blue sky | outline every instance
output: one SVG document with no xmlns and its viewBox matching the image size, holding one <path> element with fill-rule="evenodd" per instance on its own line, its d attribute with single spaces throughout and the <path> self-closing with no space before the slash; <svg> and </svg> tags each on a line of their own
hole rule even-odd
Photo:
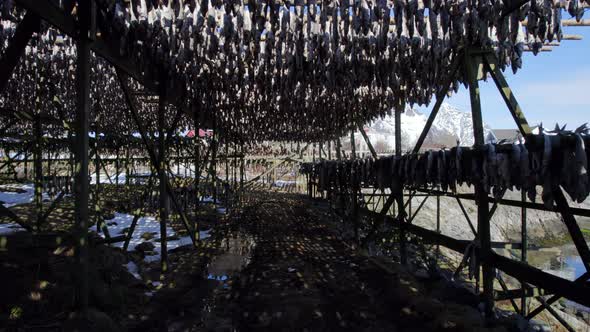
<svg viewBox="0 0 590 332">
<path fill-rule="evenodd" d="M 567 128 L 573 129 L 590 120 L 590 27 L 564 27 L 564 34 L 578 34 L 583 36 L 583 40 L 575 41 L 562 41 L 560 46 L 553 47 L 553 51 L 540 53 L 536 56 L 529 52 L 524 52 L 523 67 L 514 76 L 508 67 L 504 74 L 530 125 L 536 125 L 542 122 L 544 127 L 552 129 L 557 121 L 560 125 L 567 124 Z M 516 128 L 503 100 L 490 77 L 487 82 L 479 81 L 484 121 L 493 128 L 499 129 Z M 462 88 L 457 95 L 447 97 L 445 101 L 466 111 L 470 109 L 468 90 Z M 429 113 L 434 104 L 434 100 L 429 107 L 419 109 L 425 113 Z M 563 12 L 564 19 L 569 18 L 569 14 Z M 590 18 L 587 13 L 584 18 Z"/>
</svg>

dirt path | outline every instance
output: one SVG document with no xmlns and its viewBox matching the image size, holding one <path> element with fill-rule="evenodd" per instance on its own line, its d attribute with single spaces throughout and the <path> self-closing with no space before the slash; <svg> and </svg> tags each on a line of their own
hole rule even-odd
<svg viewBox="0 0 590 332">
<path fill-rule="evenodd" d="M 339 238 L 327 209 L 312 204 L 305 199 L 294 195 L 273 194 L 273 196 L 262 196 L 235 219 L 241 234 L 252 239 L 249 263 L 241 272 L 228 280 L 225 287 L 216 294 L 212 310 L 205 322 L 207 329 L 220 330 L 231 327 L 241 331 L 262 330 L 299 330 L 322 331 L 328 330 L 407 331 L 422 331 L 439 330 L 460 331 L 483 327 L 479 312 L 471 306 L 453 303 L 444 303 L 425 294 L 432 293 L 423 282 L 419 282 L 396 263 L 388 263 L 388 272 L 366 257 L 357 254 Z M 456 296 L 465 302 L 474 301 L 470 296 Z M 445 298 L 444 288 L 437 291 Z"/>
</svg>

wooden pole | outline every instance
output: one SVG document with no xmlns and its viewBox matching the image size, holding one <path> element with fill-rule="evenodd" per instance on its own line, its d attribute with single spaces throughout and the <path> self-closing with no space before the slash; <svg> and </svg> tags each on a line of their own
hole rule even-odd
<svg viewBox="0 0 590 332">
<path fill-rule="evenodd" d="M 436 221 L 437 233 L 439 234 L 441 233 L 440 226 L 440 195 L 436 195 Z M 437 242 L 436 254 L 436 258 L 437 262 L 440 255 L 440 246 Z"/>
<path fill-rule="evenodd" d="M 38 116 L 35 118 L 34 129 L 35 136 L 34 155 L 34 172 L 35 176 L 34 189 L 34 196 L 37 226 L 37 230 L 39 230 L 42 215 L 43 215 L 42 195 L 43 187 L 43 177 L 42 154 L 42 148 L 41 143 L 43 138 L 43 134 L 42 129 L 40 118 Z"/>
<path fill-rule="evenodd" d="M 25 151 L 24 160 L 24 176 L 25 180 L 28 180 L 28 158 L 29 156 L 28 151 Z"/>
<path fill-rule="evenodd" d="M 90 85 L 90 44 L 87 39 L 90 26 L 90 18 L 93 5 L 90 1 L 80 3 L 80 23 L 82 34 L 77 41 L 77 57 L 76 78 L 77 100 L 75 128 L 76 136 L 75 153 L 76 157 L 75 200 L 75 213 L 77 238 L 76 245 L 76 251 L 78 280 L 76 297 L 78 308 L 85 313 L 88 306 L 88 241 L 87 237 L 88 225 L 89 181 L 88 176 L 89 152 L 89 141 L 88 137 L 89 127 Z"/>
<path fill-rule="evenodd" d="M 229 181 L 229 142 L 225 141 L 225 175 L 224 194 L 224 198 L 225 202 L 224 203 L 227 209 L 228 201 L 228 195 L 229 187 L 228 189 Z"/>
<path fill-rule="evenodd" d="M 167 181 L 166 170 L 166 157 L 165 134 L 165 87 L 161 87 L 159 98 L 158 121 L 158 158 L 159 166 L 158 170 L 159 180 L 159 209 L 160 221 L 161 271 L 163 275 L 168 271 L 167 261 L 167 241 L 166 226 L 168 219 L 168 198 L 166 185 Z M 164 85 L 165 80 L 161 80 L 161 85 Z"/>
<path fill-rule="evenodd" d="M 397 222 L 401 225 L 399 238 L 400 244 L 400 253 L 401 263 L 405 265 L 407 261 L 406 234 L 404 225 L 405 221 L 405 211 L 403 189 L 403 184 L 400 183 L 396 188 L 392 188 L 395 192 L 397 204 L 397 209 L 398 213 L 397 218 Z M 401 125 L 401 114 L 405 108 L 405 99 L 401 98 L 395 106 L 394 110 L 395 122 L 395 154 L 397 158 L 400 158 L 402 154 L 401 133 L 402 130 Z"/>
<path fill-rule="evenodd" d="M 521 207 L 521 262 L 527 263 L 527 251 L 528 247 L 527 230 L 527 209 L 524 203 Z M 526 317 L 527 313 L 527 305 L 526 288 L 526 284 L 521 281 L 522 296 L 521 299 L 521 315 Z M 526 203 L 526 193 L 524 189 L 521 189 L 521 201 Z"/>
<path fill-rule="evenodd" d="M 129 166 L 131 161 L 130 160 L 130 146 L 126 147 L 126 154 L 125 159 L 126 157 L 125 164 L 125 170 L 126 174 L 125 179 L 125 184 L 128 185 L 129 185 L 129 178 L 131 174 L 130 173 L 130 168 Z"/>
<path fill-rule="evenodd" d="M 193 229 L 195 234 L 195 238 L 199 239 L 200 234 L 198 228 L 198 221 L 200 198 L 199 192 L 200 178 L 200 144 L 199 129 L 200 123 L 199 118 L 201 114 L 200 108 L 198 112 L 193 103 L 193 108 L 194 136 L 195 143 L 194 154 L 194 169 L 195 167 L 194 176 L 194 202 L 195 206 L 194 208 Z"/>
<path fill-rule="evenodd" d="M 356 159 L 356 146 L 354 134 L 354 130 L 352 130 L 350 134 L 351 148 L 351 158 L 352 160 Z"/>
<path fill-rule="evenodd" d="M 117 146 L 116 153 L 115 168 L 115 172 L 116 176 L 115 183 L 118 188 L 119 184 L 119 149 Z"/>
<path fill-rule="evenodd" d="M 14 34 L 8 43 L 8 47 L 4 50 L 4 54 L 0 61 L 0 67 L 2 70 L 0 73 L 0 92 L 4 92 L 12 75 L 13 71 L 16 67 L 21 56 L 24 52 L 27 45 L 34 33 L 39 31 L 41 19 L 34 13 L 27 11 L 22 21 L 17 26 Z"/>
<path fill-rule="evenodd" d="M 94 155 L 95 177 L 96 181 L 94 191 L 94 219 L 97 229 L 97 233 L 100 233 L 102 226 L 102 220 L 100 217 L 99 194 L 100 188 L 101 187 L 100 182 L 100 171 L 99 146 L 99 139 L 100 133 L 97 127 L 95 132 L 94 147 L 95 151 Z"/>
<path fill-rule="evenodd" d="M 419 137 L 413 149 L 413 153 L 417 153 L 421 148 L 432 125 L 448 91 L 454 79 L 460 63 L 460 56 L 456 55 L 453 60 L 451 67 L 445 80 L 441 86 L 442 88 L 436 94 L 436 100 L 435 104 Z"/>
<path fill-rule="evenodd" d="M 493 297 L 494 269 L 491 264 L 491 255 L 492 251 L 491 246 L 490 228 L 488 195 L 481 180 L 474 183 L 475 189 L 476 203 L 478 207 L 478 235 L 480 250 L 480 261 L 482 262 L 483 278 L 483 292 L 486 317 L 493 318 L 494 301 Z M 474 131 L 475 146 L 480 148 L 484 146 L 484 132 L 478 81 L 478 72 L 480 65 L 483 61 L 482 57 L 471 54 L 470 50 L 465 50 L 464 62 L 469 88 L 471 108 Z"/>
</svg>

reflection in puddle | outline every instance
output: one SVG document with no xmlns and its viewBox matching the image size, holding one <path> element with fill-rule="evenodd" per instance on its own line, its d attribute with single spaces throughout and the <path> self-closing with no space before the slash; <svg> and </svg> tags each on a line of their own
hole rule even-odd
<svg viewBox="0 0 590 332">
<path fill-rule="evenodd" d="M 209 273 L 208 278 L 210 280 L 224 281 L 228 279 L 228 277 L 227 275 L 217 276 Z"/>
<path fill-rule="evenodd" d="M 563 245 L 563 246 L 547 248 L 543 248 L 539 250 L 529 251 L 528 257 L 529 259 L 529 264 L 549 273 L 571 281 L 573 281 L 581 276 L 585 271 L 583 263 L 574 245 Z M 578 304 L 569 300 L 565 300 L 564 303 L 568 307 L 572 308 L 578 311 L 586 312 L 590 312 L 590 308 Z"/>
<path fill-rule="evenodd" d="M 213 257 L 213 258 L 208 267 L 208 279 L 225 282 L 232 276 L 244 268 L 249 263 L 254 242 L 250 236 L 238 235 L 237 236 L 223 239 L 220 246 L 221 253 Z"/>
</svg>

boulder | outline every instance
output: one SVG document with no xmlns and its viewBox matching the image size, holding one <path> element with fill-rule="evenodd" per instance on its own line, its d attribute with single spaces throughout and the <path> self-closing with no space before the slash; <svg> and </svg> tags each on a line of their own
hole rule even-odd
<svg viewBox="0 0 590 332">
<path fill-rule="evenodd" d="M 149 242 L 143 242 L 135 246 L 135 250 L 139 251 L 144 253 L 151 252 L 155 249 L 155 245 L 153 243 Z"/>
</svg>

